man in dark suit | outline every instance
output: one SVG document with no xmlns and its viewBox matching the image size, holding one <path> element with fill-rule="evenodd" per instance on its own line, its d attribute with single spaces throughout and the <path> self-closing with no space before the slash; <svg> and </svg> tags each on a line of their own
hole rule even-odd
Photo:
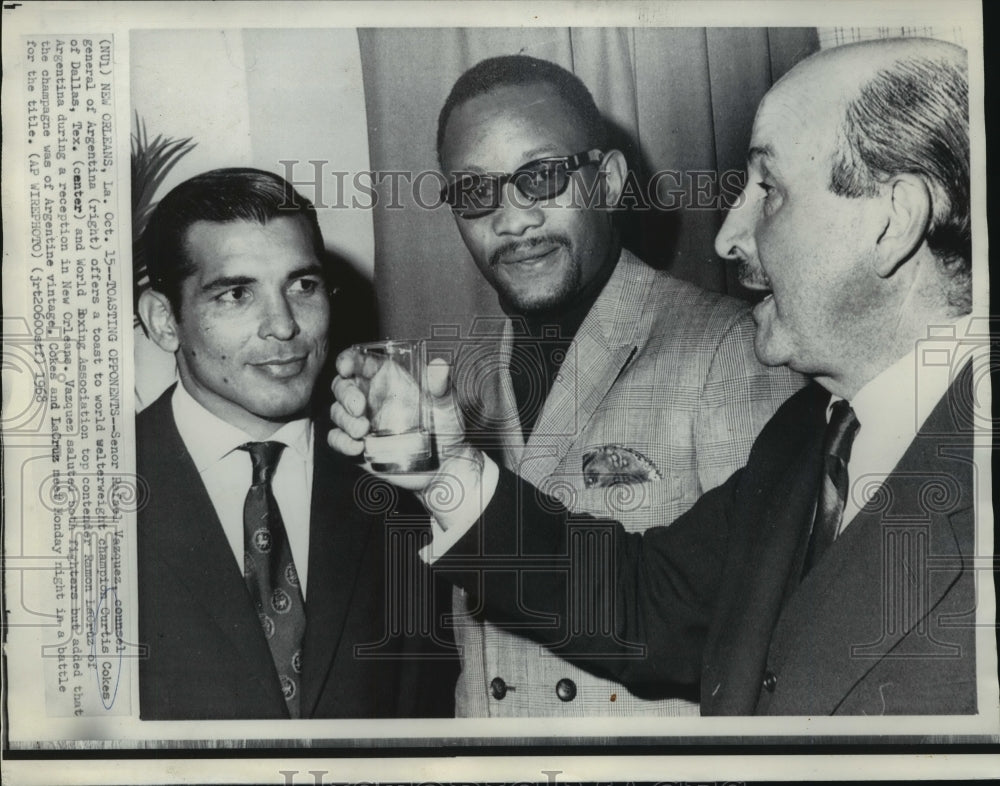
<svg viewBox="0 0 1000 786">
<path fill-rule="evenodd" d="M 512 624 L 587 669 L 616 678 L 640 695 L 661 696 L 673 683 L 700 684 L 702 714 L 957 714 L 977 711 L 974 549 L 973 376 L 968 347 L 977 343 L 972 311 L 967 67 L 965 51 L 945 43 L 919 39 L 869 43 L 825 51 L 795 66 L 763 99 L 753 126 L 746 188 L 717 236 L 717 251 L 738 263 L 744 284 L 769 292 L 754 310 L 757 355 L 766 363 L 788 365 L 814 381 L 784 404 L 761 432 L 744 467 L 672 524 L 633 535 L 614 522 L 578 516 L 449 436 L 450 400 L 443 395 L 435 416 L 446 461 L 424 501 L 441 528 L 429 558 L 476 597 L 492 620 Z M 338 378 L 331 445 L 353 454 L 366 428 L 351 381 Z M 582 608 L 612 606 L 612 629 L 594 630 Z M 353 358 L 344 354 L 337 362 L 341 377 L 351 376 Z M 440 488 L 450 482 L 463 497 L 458 506 Z M 428 478 L 403 478 L 398 482 L 422 490 Z M 517 585 L 495 577 L 519 567 Z"/>
<path fill-rule="evenodd" d="M 314 436 L 308 405 L 327 356 L 331 281 L 314 208 L 283 179 L 257 169 L 224 169 L 197 176 L 176 187 L 158 205 L 143 236 L 151 287 L 139 299 L 139 313 L 150 338 L 176 358 L 179 381 L 137 417 L 138 472 L 148 489 L 148 503 L 138 512 L 139 630 L 149 655 L 140 662 L 140 712 L 142 719 L 368 717 L 450 715 L 456 664 L 430 635 L 404 638 L 388 628 L 388 594 L 385 507 L 367 490 L 371 480 Z"/>
</svg>

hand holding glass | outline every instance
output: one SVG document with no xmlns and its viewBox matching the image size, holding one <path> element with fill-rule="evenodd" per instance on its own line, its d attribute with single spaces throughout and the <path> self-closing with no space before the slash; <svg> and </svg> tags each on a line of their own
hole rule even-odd
<svg viewBox="0 0 1000 786">
<path fill-rule="evenodd" d="M 426 384 L 426 347 L 423 341 L 399 340 L 355 345 L 352 349 L 356 358 L 355 381 L 366 397 L 365 414 L 370 423 L 370 433 L 364 437 L 364 456 L 374 471 L 390 473 L 414 473 L 431 471 L 438 467 L 438 459 L 433 447 L 433 424 Z"/>
</svg>

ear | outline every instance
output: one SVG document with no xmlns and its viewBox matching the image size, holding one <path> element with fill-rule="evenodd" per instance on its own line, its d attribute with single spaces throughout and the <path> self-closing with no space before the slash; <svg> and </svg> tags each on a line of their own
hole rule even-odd
<svg viewBox="0 0 1000 786">
<path fill-rule="evenodd" d="M 912 256 L 924 241 L 931 218 L 931 195 L 924 180 L 918 176 L 910 174 L 895 175 L 884 187 L 885 203 L 884 226 L 876 246 L 876 273 L 883 278 L 887 278 Z"/>
<path fill-rule="evenodd" d="M 138 311 L 139 317 L 148 336 L 162 349 L 172 354 L 179 350 L 180 342 L 176 320 L 170 303 L 167 297 L 162 293 L 147 289 L 140 296 L 138 304 Z"/>
<path fill-rule="evenodd" d="M 605 153 L 601 166 L 601 171 L 604 178 L 605 198 L 603 203 L 609 207 L 615 207 L 618 203 L 626 182 L 628 167 L 624 154 L 620 150 L 613 149 Z"/>
</svg>

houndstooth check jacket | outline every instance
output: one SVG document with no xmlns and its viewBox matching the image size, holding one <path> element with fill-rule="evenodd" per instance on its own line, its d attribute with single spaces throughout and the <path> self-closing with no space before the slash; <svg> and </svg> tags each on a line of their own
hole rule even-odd
<svg viewBox="0 0 1000 786">
<path fill-rule="evenodd" d="M 571 343 L 527 444 L 523 440 L 509 369 L 514 331 L 522 327 L 509 319 L 479 323 L 455 357 L 455 388 L 472 440 L 527 481 L 557 498 L 573 511 L 614 517 L 632 532 L 670 522 L 743 465 L 755 437 L 781 403 L 803 384 L 803 379 L 784 368 L 766 368 L 757 361 L 753 349 L 754 324 L 745 303 L 703 290 L 654 270 L 623 249 L 618 265 Z M 482 620 L 462 589 L 454 589 L 455 635 L 462 652 L 462 672 L 455 692 L 458 717 L 484 717 L 697 715 L 699 705 L 685 698 L 650 701 L 638 699 L 619 684 L 589 675 L 511 629 Z M 631 464 L 648 478 L 606 486 L 585 479 L 584 462 L 598 454 L 610 457 L 612 465 Z M 595 608 L 590 624 L 606 629 L 605 611 Z"/>
</svg>

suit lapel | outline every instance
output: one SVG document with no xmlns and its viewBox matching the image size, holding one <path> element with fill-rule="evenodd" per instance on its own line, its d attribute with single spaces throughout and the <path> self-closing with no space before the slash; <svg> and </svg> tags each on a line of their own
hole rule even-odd
<svg viewBox="0 0 1000 786">
<path fill-rule="evenodd" d="M 164 499 L 155 500 L 165 511 L 154 520 L 165 523 L 153 534 L 159 559 L 177 576 L 178 585 L 185 588 L 194 601 L 198 612 L 224 632 L 232 644 L 232 656 L 243 660 L 243 670 L 258 682 L 263 702 L 269 694 L 284 706 L 270 652 L 246 590 L 244 580 L 203 483 L 184 445 L 168 407 L 161 418 L 162 438 L 157 449 L 165 458 L 155 464 L 150 463 L 150 471 L 162 473 L 161 477 L 151 481 L 151 488 L 164 490 Z"/>
<path fill-rule="evenodd" d="M 540 486 L 554 474 L 570 448 L 580 436 L 595 411 L 637 350 L 645 298 L 650 288 L 654 272 L 624 250 L 616 268 L 574 337 L 523 453 L 520 474 L 533 485 Z M 577 473 L 581 468 L 569 468 Z"/>
<path fill-rule="evenodd" d="M 456 365 L 456 388 L 471 431 L 470 435 L 473 441 L 509 469 L 516 471 L 524 448 L 523 436 L 510 371 L 510 364 L 515 330 L 524 328 L 522 323 L 515 324 L 508 317 L 501 320 L 477 320 L 470 337 L 476 339 L 460 347 Z"/>
<path fill-rule="evenodd" d="M 947 446 L 954 446 L 961 427 L 956 426 L 952 398 L 971 377 L 960 377 L 925 422 L 920 433 L 886 479 L 883 488 L 852 521 L 791 597 L 773 634 L 775 665 L 789 679 L 807 682 L 822 673 L 823 693 L 812 693 L 813 711 L 832 714 L 860 680 L 923 622 L 961 574 L 964 562 L 971 558 L 972 508 L 972 466 L 967 456 L 949 460 Z M 922 657 L 948 657 L 950 646 L 924 636 L 919 644 Z M 797 669 L 808 669 L 809 674 L 794 675 Z"/>
<path fill-rule="evenodd" d="M 362 560 L 361 556 L 375 526 L 382 526 L 382 521 L 358 511 L 354 496 L 354 483 L 359 470 L 332 455 L 321 436 L 316 438 L 310 523 L 309 576 L 306 605 L 307 620 L 303 654 L 303 694 L 301 708 L 303 718 L 312 715 L 342 638 Z"/>
</svg>

